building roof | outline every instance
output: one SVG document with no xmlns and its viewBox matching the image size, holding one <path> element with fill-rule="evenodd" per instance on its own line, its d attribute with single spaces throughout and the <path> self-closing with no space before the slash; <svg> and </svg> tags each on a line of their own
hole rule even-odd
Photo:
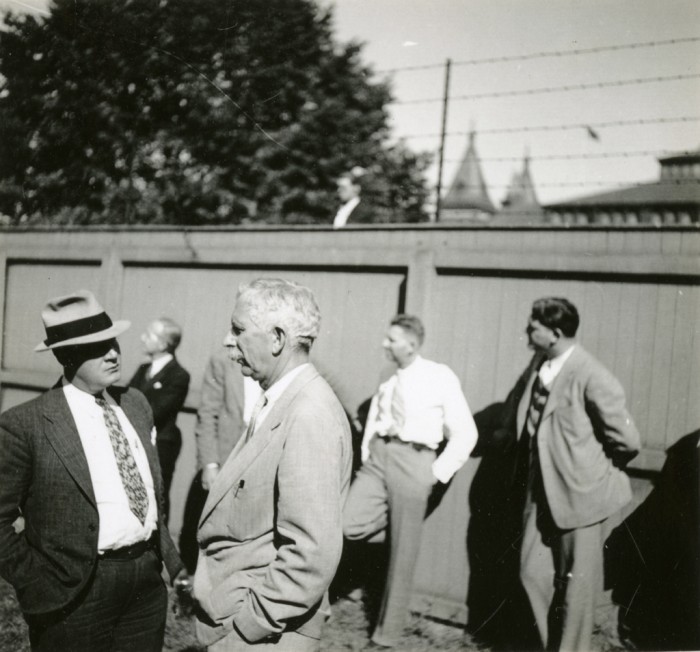
<svg viewBox="0 0 700 652">
<path fill-rule="evenodd" d="M 455 210 L 475 209 L 493 214 L 497 210 L 489 196 L 476 151 L 475 142 L 475 133 L 472 129 L 469 135 L 469 141 L 466 153 L 455 176 L 451 186 L 447 194 L 440 204 L 442 209 Z"/>
<path fill-rule="evenodd" d="M 529 166 L 530 160 L 529 154 L 525 153 L 522 172 L 514 172 L 508 191 L 503 201 L 503 209 L 507 211 L 530 209 L 538 209 L 540 206 L 536 193 Z"/>
<path fill-rule="evenodd" d="M 700 206 L 700 181 L 692 179 L 684 180 L 665 180 L 587 196 L 547 205 L 547 209 L 562 209 L 576 207 L 623 207 L 627 206 L 636 207 L 643 205 L 649 206 L 662 205 L 666 206 L 691 204 Z"/>
<path fill-rule="evenodd" d="M 693 151 L 689 151 L 673 154 L 659 158 L 658 161 L 662 166 L 672 164 L 687 164 L 700 162 L 700 150 Z"/>
</svg>

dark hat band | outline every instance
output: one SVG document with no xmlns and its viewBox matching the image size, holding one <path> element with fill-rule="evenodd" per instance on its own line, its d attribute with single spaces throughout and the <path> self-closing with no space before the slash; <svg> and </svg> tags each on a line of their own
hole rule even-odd
<svg viewBox="0 0 700 652">
<path fill-rule="evenodd" d="M 62 324 L 46 328 L 47 339 L 43 342 L 47 346 L 51 346 L 59 342 L 97 333 L 104 331 L 112 327 L 113 323 L 106 313 L 102 313 Z"/>
</svg>

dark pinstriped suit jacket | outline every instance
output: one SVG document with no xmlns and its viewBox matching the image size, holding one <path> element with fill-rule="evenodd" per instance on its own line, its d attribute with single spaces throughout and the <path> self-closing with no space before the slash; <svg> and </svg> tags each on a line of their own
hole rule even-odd
<svg viewBox="0 0 700 652">
<path fill-rule="evenodd" d="M 89 579 L 96 563 L 99 519 L 87 461 L 75 423 L 61 387 L 57 385 L 42 395 L 0 415 L 0 575 L 15 587 L 21 608 L 26 615 L 46 614 L 62 608 L 78 595 Z M 162 499 L 162 484 L 156 452 L 149 439 L 153 424 L 152 414 L 144 396 L 135 390 L 113 387 L 107 390 L 122 408 L 143 443 L 155 485 L 156 495 Z M 181 569 L 181 562 L 162 518 L 159 508 L 159 552 L 172 578 Z M 21 512 L 25 521 L 25 530 L 16 534 L 13 524 Z"/>
</svg>

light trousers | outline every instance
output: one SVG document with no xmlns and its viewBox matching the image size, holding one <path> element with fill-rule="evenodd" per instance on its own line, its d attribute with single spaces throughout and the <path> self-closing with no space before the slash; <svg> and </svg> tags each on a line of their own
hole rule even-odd
<svg viewBox="0 0 700 652">
<path fill-rule="evenodd" d="M 389 539 L 389 561 L 386 582 L 378 619 L 372 638 L 375 643 L 387 646 L 396 646 L 407 620 L 412 591 L 415 567 L 420 549 L 423 526 L 429 497 L 436 481 L 432 473 L 432 464 L 435 459 L 435 452 L 430 450 L 417 450 L 404 443 L 375 437 L 370 444 L 370 457 L 359 471 L 351 487 L 344 513 L 344 534 L 349 540 L 367 539 L 378 541 L 386 531 Z"/>
<path fill-rule="evenodd" d="M 552 519 L 542 494 L 535 492 L 540 496 L 534 500 L 529 497 L 526 503 L 524 517 L 524 529 L 521 553 L 520 579 L 527 593 L 544 649 L 548 650 L 577 651 L 586 652 L 590 649 L 597 596 L 602 589 L 603 575 L 603 555 L 602 522 L 585 527 L 567 530 L 557 528 Z"/>
</svg>

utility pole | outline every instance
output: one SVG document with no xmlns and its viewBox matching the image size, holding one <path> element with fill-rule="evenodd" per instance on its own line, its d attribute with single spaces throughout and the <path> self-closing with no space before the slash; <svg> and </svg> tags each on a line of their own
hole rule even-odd
<svg viewBox="0 0 700 652">
<path fill-rule="evenodd" d="M 449 96 L 449 91 L 451 64 L 451 59 L 447 58 L 445 66 L 445 75 L 443 105 L 441 132 L 439 152 L 439 163 L 436 196 L 435 222 L 438 222 L 440 218 L 442 185 L 444 154 Z"/>
</svg>

